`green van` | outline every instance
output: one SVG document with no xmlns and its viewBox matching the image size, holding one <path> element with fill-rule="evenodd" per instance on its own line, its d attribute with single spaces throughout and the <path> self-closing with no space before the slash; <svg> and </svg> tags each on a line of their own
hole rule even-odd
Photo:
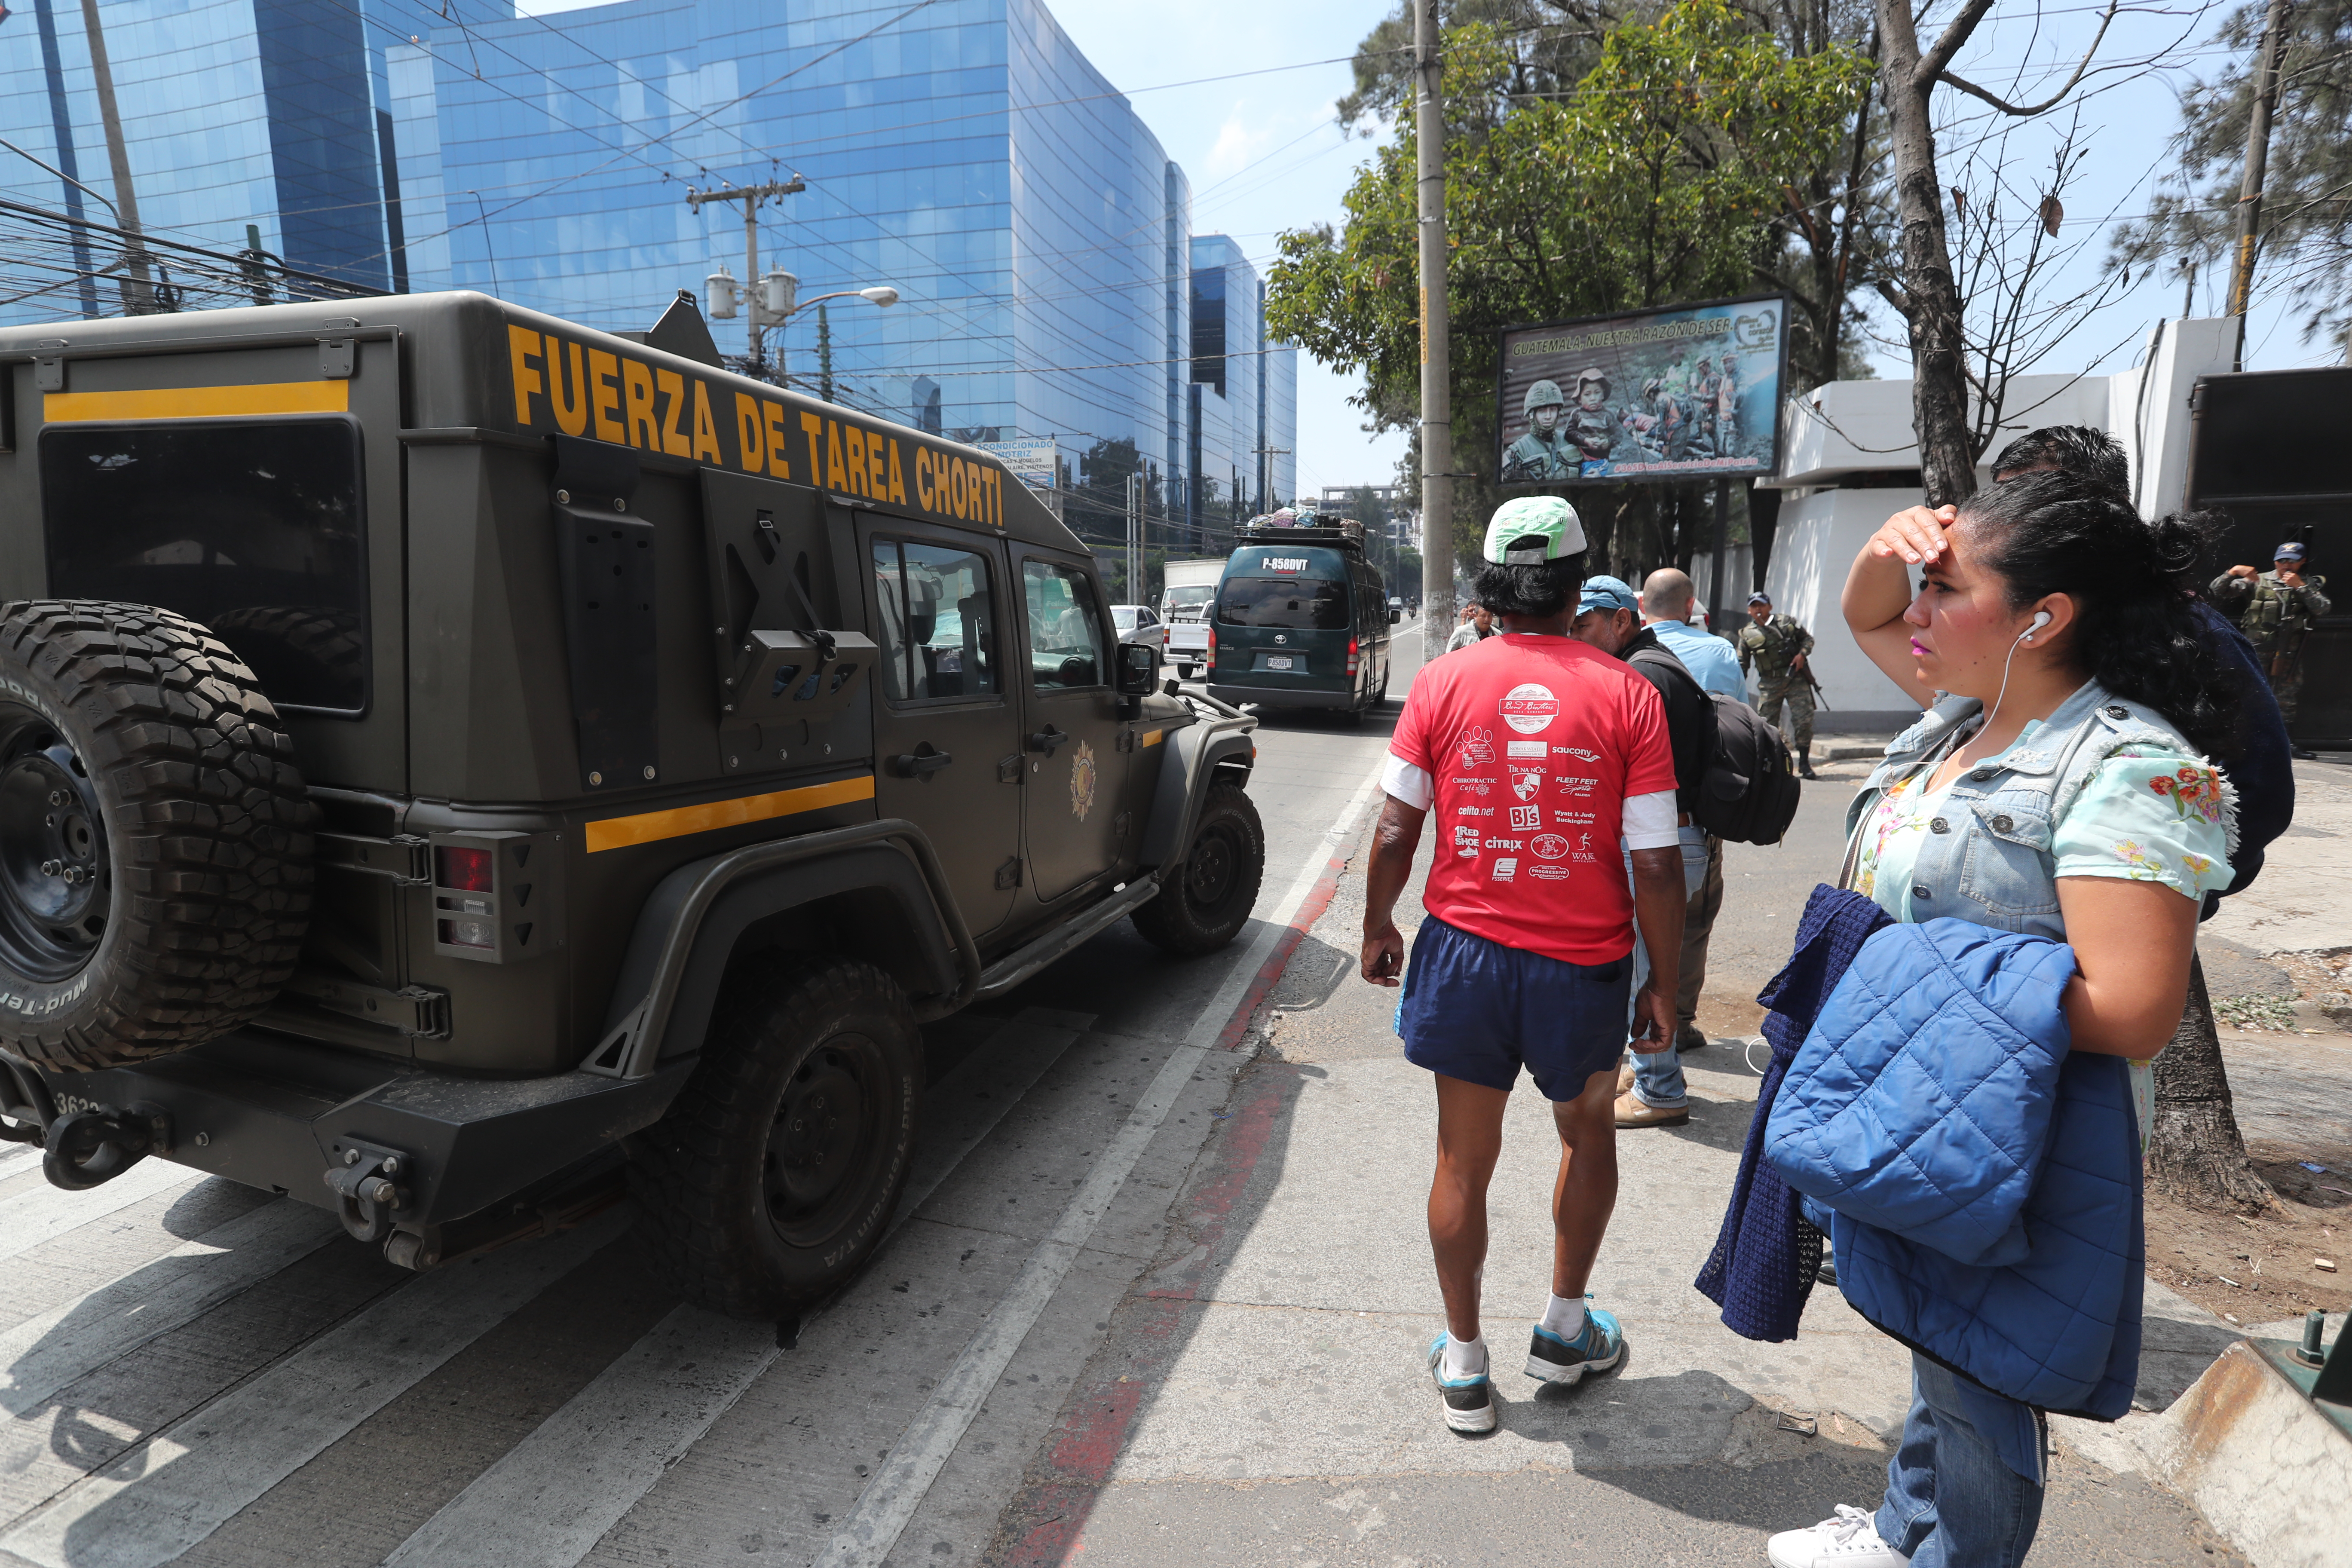
<svg viewBox="0 0 2352 1568">
<path fill-rule="evenodd" d="M 1361 524 L 1349 520 L 1307 527 L 1243 526 L 1221 579 L 1211 618 L 1208 692 L 1228 704 L 1339 710 L 1354 720 L 1386 698 L 1391 635 L 1381 574 L 1363 557 Z"/>
</svg>

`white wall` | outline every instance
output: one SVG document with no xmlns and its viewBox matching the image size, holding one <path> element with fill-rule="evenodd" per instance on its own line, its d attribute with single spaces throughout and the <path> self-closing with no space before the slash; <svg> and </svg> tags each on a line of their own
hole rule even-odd
<svg viewBox="0 0 2352 1568">
<path fill-rule="evenodd" d="M 1871 535 L 1895 512 L 1923 502 L 1921 490 L 1891 489 L 1828 489 L 1786 502 L 1780 515 L 1768 566 L 1766 589 L 1777 610 L 1794 616 L 1813 634 L 1816 647 L 1810 660 L 1830 708 L 1816 717 L 1816 731 L 1893 734 L 1916 714 L 1918 706 L 1869 661 L 1850 634 L 1838 605 L 1849 565 Z"/>
</svg>

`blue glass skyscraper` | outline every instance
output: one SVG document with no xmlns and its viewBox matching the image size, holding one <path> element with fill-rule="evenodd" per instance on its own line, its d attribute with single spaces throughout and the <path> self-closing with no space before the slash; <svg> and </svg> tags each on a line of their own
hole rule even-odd
<svg viewBox="0 0 2352 1568">
<path fill-rule="evenodd" d="M 845 299 L 767 335 L 793 380 L 877 414 L 973 441 L 1051 437 L 1087 533 L 1113 532 L 1126 473 L 1141 468 L 1162 529 L 1214 530 L 1292 491 L 1293 408 L 1293 351 L 1263 342 L 1258 279 L 1230 239 L 1191 234 L 1189 183 L 1124 97 L 1088 63 L 1039 0 L 942 0 L 907 16 L 904 0 L 625 0 L 544 16 L 490 0 L 219 0 L 109 4 L 101 9 L 141 216 L 151 233 L 235 252 L 257 238 L 292 265 L 391 290 L 474 288 L 607 330 L 646 328 L 677 291 L 745 262 L 740 206 L 686 204 L 688 190 L 797 178 L 805 188 L 760 208 L 760 261 L 795 272 L 802 298 L 888 282 L 904 302 L 887 310 Z M 32 0 L 0 29 L 0 133 L 51 167 L 8 155 L 0 194 L 109 222 L 93 196 L 111 192 L 106 143 L 75 0 Z M 117 312 L 121 304 L 82 280 L 2 308 L 10 321 Z M 743 349 L 741 321 L 713 323 L 722 351 Z"/>
</svg>

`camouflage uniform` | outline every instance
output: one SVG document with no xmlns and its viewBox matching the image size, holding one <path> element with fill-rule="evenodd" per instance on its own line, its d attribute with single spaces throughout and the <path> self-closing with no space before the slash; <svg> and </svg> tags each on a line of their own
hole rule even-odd
<svg viewBox="0 0 2352 1568">
<path fill-rule="evenodd" d="M 1739 632 L 1737 642 L 1743 672 L 1753 663 L 1759 682 L 1759 712 L 1768 723 L 1779 725 L 1792 749 L 1802 758 L 1810 752 L 1814 709 L 1812 687 L 1805 676 L 1790 669 L 1793 658 L 1800 654 L 1809 655 L 1815 644 L 1811 634 L 1790 616 L 1774 611 L 1761 627 L 1752 623 Z M 1784 704 L 1787 714 L 1785 723 L 1781 717 Z"/>
<path fill-rule="evenodd" d="M 2283 719 L 2291 730 L 2295 717 L 2301 679 L 2300 650 L 2306 635 L 2318 619 L 2331 613 L 2331 601 L 2324 595 L 2325 577 L 2306 576 L 2300 586 L 2287 586 L 2273 570 L 2251 578 L 2224 574 L 2209 584 L 2208 596 L 2215 605 L 2236 619 L 2242 632 L 2248 637 L 2271 681 Z"/>
</svg>

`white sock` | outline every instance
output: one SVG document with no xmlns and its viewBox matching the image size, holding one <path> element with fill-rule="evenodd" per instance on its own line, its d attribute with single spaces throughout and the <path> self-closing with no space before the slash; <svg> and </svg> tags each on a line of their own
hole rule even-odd
<svg viewBox="0 0 2352 1568">
<path fill-rule="evenodd" d="M 1487 1364 L 1487 1354 L 1483 1336 L 1465 1342 L 1453 1336 L 1449 1331 L 1444 1347 L 1443 1367 L 1444 1375 L 1449 1378 L 1472 1377 L 1486 1371 Z"/>
<path fill-rule="evenodd" d="M 1547 1331 L 1567 1340 L 1572 1340 L 1581 1331 L 1586 1321 L 1585 1302 L 1582 1298 L 1562 1298 L 1553 1294 L 1541 1321 L 1541 1326 Z"/>
</svg>

